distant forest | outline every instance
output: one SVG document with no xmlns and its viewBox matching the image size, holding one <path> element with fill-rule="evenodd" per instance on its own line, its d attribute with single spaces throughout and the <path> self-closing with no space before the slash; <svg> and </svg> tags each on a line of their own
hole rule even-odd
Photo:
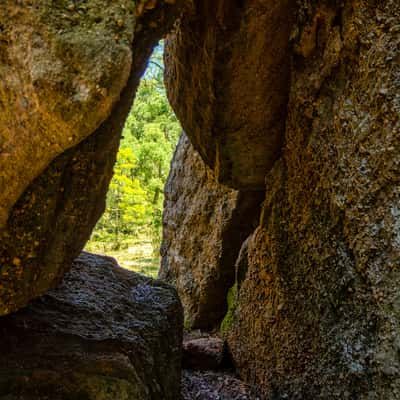
<svg viewBox="0 0 400 400">
<path fill-rule="evenodd" d="M 146 71 L 139 86 L 134 104 L 125 125 L 113 177 L 108 194 L 106 211 L 98 223 L 92 235 L 91 243 L 101 242 L 103 249 L 118 250 L 133 238 L 141 237 L 151 240 L 155 248 L 159 246 L 161 234 L 164 185 L 169 171 L 170 163 L 181 129 L 167 99 L 163 79 L 163 47 L 161 43 L 154 51 Z"/>
</svg>

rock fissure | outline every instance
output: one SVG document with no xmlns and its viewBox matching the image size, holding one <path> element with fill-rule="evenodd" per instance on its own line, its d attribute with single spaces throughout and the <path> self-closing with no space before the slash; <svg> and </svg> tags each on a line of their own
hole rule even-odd
<svg viewBox="0 0 400 400">
<path fill-rule="evenodd" d="M 168 1 L 93 0 L 77 2 L 19 1 L 6 0 L 0 11 L 0 307 L 1 320 L 0 396 L 9 399 L 67 398 L 92 399 L 179 399 L 183 313 L 187 329 L 221 330 L 225 347 L 240 378 L 257 390 L 261 399 L 398 399 L 400 395 L 399 332 L 400 188 L 400 6 L 397 1 L 355 0 L 344 2 L 322 0 Z M 102 211 L 123 124 L 152 46 L 181 17 L 168 37 L 165 54 L 167 95 L 185 131 L 177 147 L 166 188 L 160 277 L 176 287 L 121 271 L 110 258 L 84 254 L 72 266 Z M 231 376 L 216 371 L 183 371 L 183 396 L 205 398 L 250 398 L 250 392 Z M 184 344 L 192 366 L 200 361 L 220 366 L 220 341 L 206 339 Z M 240 389 L 229 395 L 229 385 Z"/>
</svg>

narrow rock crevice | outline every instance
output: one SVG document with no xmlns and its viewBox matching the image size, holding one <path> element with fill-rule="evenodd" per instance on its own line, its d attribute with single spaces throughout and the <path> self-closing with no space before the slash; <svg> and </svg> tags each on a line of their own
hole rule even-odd
<svg viewBox="0 0 400 400">
<path fill-rule="evenodd" d="M 235 284 L 235 261 L 238 256 L 241 244 L 258 223 L 261 202 L 264 196 L 263 192 L 241 192 L 219 185 L 213 173 L 205 164 L 184 133 L 178 144 L 172 163 L 165 190 L 165 209 L 163 219 L 163 241 L 161 247 L 162 260 L 159 277 L 174 285 L 177 289 L 184 306 L 186 328 L 207 330 L 218 329 L 221 322 L 227 311 L 227 291 Z"/>
</svg>

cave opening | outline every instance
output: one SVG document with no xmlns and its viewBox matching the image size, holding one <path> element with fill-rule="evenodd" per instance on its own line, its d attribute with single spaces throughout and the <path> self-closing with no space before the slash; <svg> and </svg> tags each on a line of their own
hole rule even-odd
<svg viewBox="0 0 400 400">
<path fill-rule="evenodd" d="M 164 81 L 164 64 L 163 60 L 164 44 L 162 39 L 152 52 L 136 93 L 135 99 L 125 122 L 113 175 L 108 191 L 105 211 L 95 227 L 85 249 L 90 252 L 114 257 L 122 267 L 151 277 L 157 277 L 160 264 L 160 248 L 162 236 L 162 224 L 164 193 L 164 187 L 169 173 L 171 160 L 181 132 L 181 126 L 168 101 Z"/>
</svg>

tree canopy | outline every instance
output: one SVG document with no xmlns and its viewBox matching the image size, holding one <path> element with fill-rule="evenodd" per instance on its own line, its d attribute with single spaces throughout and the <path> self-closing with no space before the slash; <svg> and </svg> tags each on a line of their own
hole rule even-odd
<svg viewBox="0 0 400 400">
<path fill-rule="evenodd" d="M 162 44 L 155 49 L 137 92 L 133 107 L 126 121 L 112 180 L 108 194 L 106 211 L 97 225 L 92 237 L 94 241 L 109 241 L 113 247 L 118 248 L 124 236 L 144 234 L 149 236 L 156 243 L 160 241 L 163 200 L 163 190 L 169 170 L 171 158 L 176 145 L 181 128 L 168 102 L 163 81 Z"/>
</svg>

